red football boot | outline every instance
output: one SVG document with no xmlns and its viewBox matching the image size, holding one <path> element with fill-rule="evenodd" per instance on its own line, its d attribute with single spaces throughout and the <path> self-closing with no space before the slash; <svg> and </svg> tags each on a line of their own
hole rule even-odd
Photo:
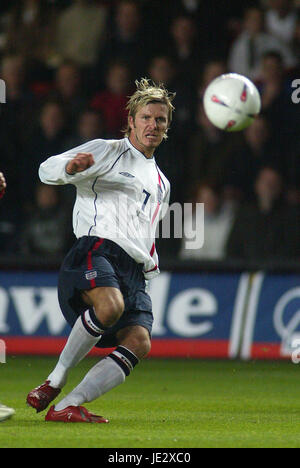
<svg viewBox="0 0 300 468">
<path fill-rule="evenodd" d="M 61 393 L 61 389 L 57 388 L 54 388 L 49 385 L 51 381 L 46 381 L 45 383 L 34 389 L 28 394 L 27 399 L 27 404 L 31 406 L 36 409 L 37 413 L 38 413 L 46 409 L 51 402 Z"/>
<path fill-rule="evenodd" d="M 59 411 L 55 411 L 55 406 L 53 405 L 49 410 L 45 418 L 45 421 L 63 422 L 68 423 L 66 422 L 79 423 L 108 423 L 109 421 L 101 416 L 98 416 L 90 412 L 85 408 L 81 406 L 69 406 L 64 409 Z"/>
</svg>

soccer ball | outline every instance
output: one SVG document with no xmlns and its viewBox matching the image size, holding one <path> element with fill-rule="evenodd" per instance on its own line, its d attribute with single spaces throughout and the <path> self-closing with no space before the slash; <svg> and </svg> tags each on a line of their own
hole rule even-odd
<svg viewBox="0 0 300 468">
<path fill-rule="evenodd" d="M 231 132 L 240 131 L 250 126 L 255 118 L 259 114 L 261 107 L 261 102 L 260 95 L 255 85 L 247 78 L 241 75 L 233 73 L 224 74 L 214 79 L 209 85 L 205 91 L 204 96 L 204 110 L 209 120 L 217 127 L 227 132 Z"/>
</svg>

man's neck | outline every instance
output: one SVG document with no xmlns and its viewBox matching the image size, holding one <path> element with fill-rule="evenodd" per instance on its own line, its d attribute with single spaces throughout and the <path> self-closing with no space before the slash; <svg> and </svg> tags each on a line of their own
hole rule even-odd
<svg viewBox="0 0 300 468">
<path fill-rule="evenodd" d="M 131 139 L 133 138 L 129 136 L 128 138 L 132 146 L 136 149 L 147 159 L 152 159 L 154 154 L 154 150 L 148 150 L 143 147 L 143 145 L 139 144 L 139 142 L 134 139 Z"/>
</svg>

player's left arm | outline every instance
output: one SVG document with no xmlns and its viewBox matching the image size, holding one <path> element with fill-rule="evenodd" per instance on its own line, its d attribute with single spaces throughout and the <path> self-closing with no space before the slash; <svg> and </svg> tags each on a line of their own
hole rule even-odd
<svg viewBox="0 0 300 468">
<path fill-rule="evenodd" d="M 2 198 L 5 192 L 6 186 L 6 180 L 2 172 L 0 172 L 0 199 Z"/>
</svg>

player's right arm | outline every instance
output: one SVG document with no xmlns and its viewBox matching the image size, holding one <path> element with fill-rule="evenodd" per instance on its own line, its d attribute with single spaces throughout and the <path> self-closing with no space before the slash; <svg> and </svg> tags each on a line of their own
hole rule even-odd
<svg viewBox="0 0 300 468">
<path fill-rule="evenodd" d="M 76 174 L 84 171 L 88 169 L 94 165 L 95 164 L 94 157 L 92 153 L 77 153 L 77 155 L 66 164 L 65 169 L 68 175 L 72 175 L 72 176 Z"/>
<path fill-rule="evenodd" d="M 40 179 L 44 184 L 54 185 L 75 184 L 88 177 L 92 177 L 96 174 L 99 175 L 103 170 L 106 164 L 106 159 L 105 157 L 109 149 L 109 146 L 105 140 L 94 140 L 64 153 L 49 158 L 40 165 L 39 172 Z"/>
</svg>

